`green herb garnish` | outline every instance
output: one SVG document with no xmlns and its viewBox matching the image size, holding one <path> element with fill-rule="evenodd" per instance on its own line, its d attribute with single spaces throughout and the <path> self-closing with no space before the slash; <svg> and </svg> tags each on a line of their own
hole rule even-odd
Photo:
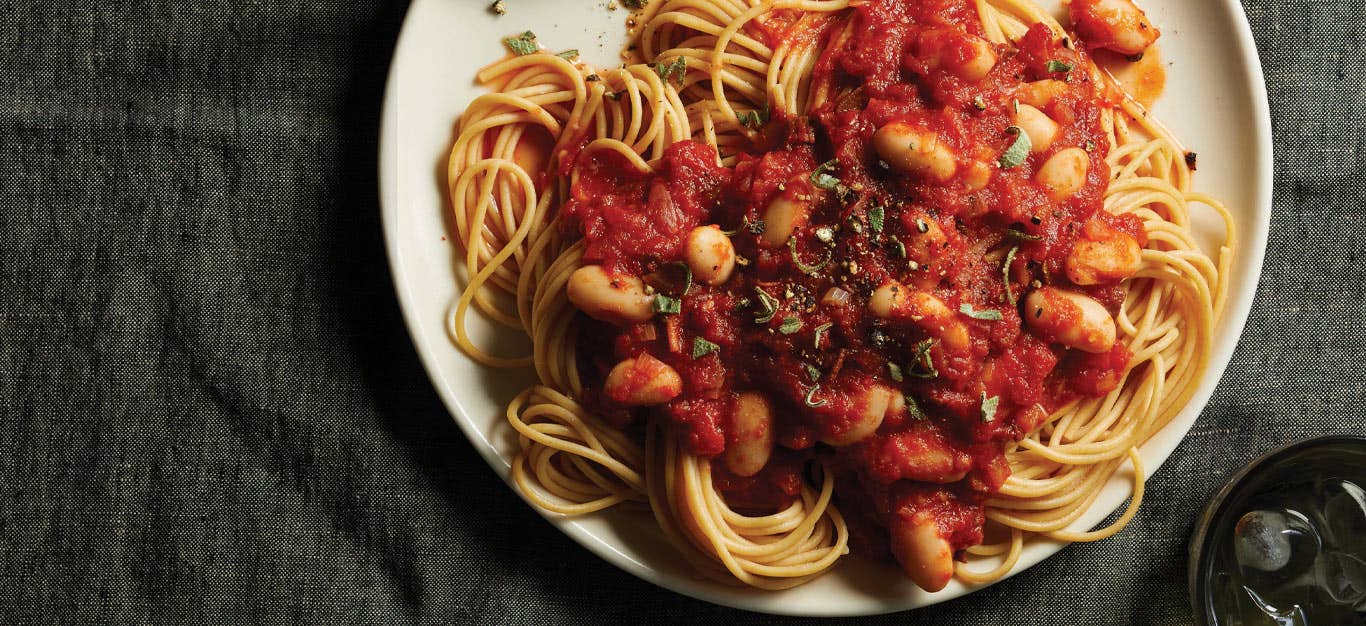
<svg viewBox="0 0 1366 626">
<path fill-rule="evenodd" d="M 536 39 L 536 35 L 531 31 L 526 31 L 519 36 L 507 38 L 503 40 L 504 44 L 514 53 L 519 56 L 522 56 L 534 53 L 538 50 L 538 45 Z"/>
<path fill-rule="evenodd" d="M 832 327 L 832 323 L 827 322 L 817 326 L 814 330 L 814 339 L 813 344 L 816 349 L 820 349 L 820 345 L 823 337 L 828 331 Z"/>
<path fill-rule="evenodd" d="M 918 420 L 923 420 L 927 419 L 927 416 L 914 398 L 906 394 L 904 398 L 909 413 L 912 418 Z"/>
<path fill-rule="evenodd" d="M 832 253 L 827 249 L 825 255 L 822 261 L 815 265 L 807 265 L 801 261 L 796 250 L 796 237 L 788 239 L 788 245 L 793 263 L 804 273 L 809 275 L 814 274 L 828 265 L 832 258 Z"/>
<path fill-rule="evenodd" d="M 805 405 L 811 407 L 818 407 L 823 406 L 828 403 L 825 399 L 818 402 L 813 402 L 814 394 L 819 390 L 820 386 L 819 383 L 810 388 L 805 396 L 804 401 Z"/>
<path fill-rule="evenodd" d="M 694 360 L 717 351 L 721 348 L 719 345 L 700 337 L 695 337 L 693 343 L 692 357 Z"/>
<path fill-rule="evenodd" d="M 868 217 L 871 230 L 875 232 L 882 232 L 884 227 L 885 215 L 885 211 L 883 207 L 879 205 L 875 205 L 868 209 Z"/>
<path fill-rule="evenodd" d="M 889 375 L 894 382 L 902 382 L 904 379 L 903 373 L 901 367 L 895 363 L 889 361 L 887 364 Z"/>
<path fill-rule="evenodd" d="M 571 49 L 558 53 L 556 56 L 572 61 L 573 60 L 580 56 L 580 51 L 577 49 Z"/>
<path fill-rule="evenodd" d="M 682 86 L 686 72 L 686 57 L 678 56 L 672 63 L 668 64 L 661 62 L 657 63 L 655 67 L 656 71 L 662 80 L 667 83 L 675 80 L 679 86 Z"/>
<path fill-rule="evenodd" d="M 753 109 L 738 115 L 739 122 L 743 126 L 752 129 L 762 127 L 770 118 L 770 113 L 768 103 L 761 109 Z"/>
<path fill-rule="evenodd" d="M 892 236 L 891 240 L 895 254 L 901 258 L 905 258 L 907 255 L 906 249 L 904 243 L 894 236 Z"/>
<path fill-rule="evenodd" d="M 913 377 L 925 379 L 937 378 L 939 374 L 934 365 L 930 350 L 938 341 L 932 338 L 923 340 L 914 347 L 914 354 L 911 371 L 907 372 Z"/>
<path fill-rule="evenodd" d="M 960 312 L 974 319 L 992 321 L 999 321 L 1003 319 L 1003 314 L 998 310 L 990 309 L 976 310 L 971 303 L 964 303 L 960 305 Z"/>
<path fill-rule="evenodd" d="M 656 313 L 667 314 L 678 314 L 681 310 L 681 300 L 667 296 L 663 294 L 656 294 L 652 303 L 653 309 Z"/>
<path fill-rule="evenodd" d="M 1047 64 L 1046 70 L 1051 73 L 1069 72 L 1073 69 L 1072 65 L 1062 61 L 1056 60 L 1050 60 Z"/>
<path fill-rule="evenodd" d="M 789 316 L 784 318 L 779 328 L 779 332 L 785 335 L 790 335 L 799 331 L 803 325 L 800 319 L 796 317 Z"/>
<path fill-rule="evenodd" d="M 685 284 L 682 293 L 685 297 L 689 293 L 693 285 L 693 273 L 689 265 L 685 262 L 680 261 L 669 264 L 672 266 L 676 266 L 680 267 L 684 273 L 684 280 Z"/>
<path fill-rule="evenodd" d="M 984 390 L 981 394 L 981 405 L 980 409 L 981 419 L 982 423 L 989 423 L 994 421 L 999 403 L 999 397 L 996 396 L 988 397 Z"/>
<path fill-rule="evenodd" d="M 1005 231 L 1006 236 L 1013 239 L 1024 241 L 1040 241 L 1044 239 L 1044 236 L 1030 234 L 1021 230 L 1010 228 Z"/>
<path fill-rule="evenodd" d="M 775 298 L 768 294 L 760 288 L 755 287 L 755 291 L 759 300 L 762 310 L 760 315 L 755 318 L 756 323 L 764 324 L 769 322 L 776 314 L 780 302 Z"/>
<path fill-rule="evenodd" d="M 1013 133 L 1016 137 L 1014 141 L 999 158 L 999 166 L 1003 169 L 1011 169 L 1024 163 L 1032 148 L 1032 143 L 1027 133 L 1020 126 L 1011 126 L 1007 128 L 1007 133 Z"/>
<path fill-rule="evenodd" d="M 1020 247 L 1016 246 L 1010 249 L 1007 254 L 1004 261 L 1002 270 L 1005 289 L 1007 300 L 1011 305 L 1015 305 L 1017 301 L 1016 297 L 1013 291 L 1010 273 L 1011 268 Z"/>
<path fill-rule="evenodd" d="M 832 159 L 820 165 L 814 170 L 810 176 L 810 182 L 815 186 L 823 190 L 835 190 L 840 184 L 840 180 L 831 174 L 839 165 L 837 159 Z"/>
<path fill-rule="evenodd" d="M 817 382 L 822 375 L 822 372 L 814 366 L 803 362 L 803 366 L 808 377 L 811 382 Z"/>
</svg>

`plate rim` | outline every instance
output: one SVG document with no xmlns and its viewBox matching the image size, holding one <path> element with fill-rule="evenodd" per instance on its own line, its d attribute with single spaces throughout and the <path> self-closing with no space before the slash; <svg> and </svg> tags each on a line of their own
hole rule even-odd
<svg viewBox="0 0 1366 626">
<path fill-rule="evenodd" d="M 407 58 L 414 55 L 411 32 L 415 27 L 411 17 L 417 7 L 433 0 L 415 0 L 407 8 L 387 73 L 381 113 L 378 152 L 379 208 L 388 267 L 407 332 L 428 379 L 452 421 L 503 483 L 539 516 L 582 547 L 613 566 L 651 584 L 705 602 L 737 609 L 777 615 L 820 617 L 879 615 L 924 608 L 954 598 L 945 598 L 916 607 L 890 604 L 871 610 L 840 610 L 833 602 L 829 611 L 792 611 L 757 601 L 763 596 L 743 595 L 717 589 L 712 583 L 676 576 L 636 560 L 570 518 L 549 513 L 534 505 L 508 480 L 508 465 L 485 433 L 477 428 L 457 395 L 444 390 L 436 355 L 422 340 L 416 329 L 424 328 L 408 277 L 399 228 L 398 177 L 388 172 L 396 172 L 399 155 L 397 119 L 401 113 L 394 93 L 398 75 Z M 1254 171 L 1257 179 L 1251 213 L 1250 237 L 1235 254 L 1247 256 L 1247 274 L 1230 288 L 1230 293 L 1248 292 L 1249 296 L 1237 309 L 1226 310 L 1222 321 L 1233 340 L 1225 346 L 1217 346 L 1205 371 L 1219 373 L 1206 392 L 1199 391 L 1189 402 L 1200 402 L 1200 412 L 1176 435 L 1159 442 L 1151 440 L 1142 447 L 1143 456 L 1160 457 L 1146 469 L 1150 480 L 1185 439 L 1216 392 L 1243 335 L 1261 279 L 1271 223 L 1274 195 L 1274 142 L 1265 74 L 1247 14 L 1239 0 L 1218 0 L 1235 33 L 1237 54 L 1242 59 L 1240 83 L 1249 89 L 1256 148 Z M 961 598 L 1018 574 L 1051 557 L 1070 544 L 1060 543 L 1038 558 L 1022 558 L 1007 576 L 991 583 L 971 587 L 955 597 Z"/>
</svg>

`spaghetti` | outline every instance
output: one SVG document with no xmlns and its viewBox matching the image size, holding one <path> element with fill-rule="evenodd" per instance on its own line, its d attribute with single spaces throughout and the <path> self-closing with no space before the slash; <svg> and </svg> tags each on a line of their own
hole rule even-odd
<svg viewBox="0 0 1366 626">
<path fill-rule="evenodd" d="M 531 502 L 548 511 L 576 516 L 620 505 L 645 509 L 702 576 L 767 589 L 790 588 L 821 574 L 851 550 L 895 558 L 919 586 L 936 591 L 953 575 L 970 584 L 1007 576 L 1031 536 L 1085 542 L 1113 536 L 1135 515 L 1143 496 L 1144 471 L 1137 449 L 1185 406 L 1202 376 L 1227 292 L 1234 233 L 1230 215 L 1216 199 L 1190 190 L 1194 158 L 1089 56 L 1087 44 L 1134 56 L 1158 34 L 1129 0 L 1075 0 L 1071 32 L 1029 0 L 654 0 L 633 16 L 634 33 L 622 68 L 597 70 L 549 52 L 525 50 L 478 72 L 489 88 L 462 115 L 447 170 L 455 225 L 470 278 L 447 320 L 455 343 L 472 358 L 491 367 L 534 367 L 539 382 L 508 404 L 507 419 L 520 438 L 511 478 Z M 1133 467 L 1133 495 L 1117 522 L 1087 533 L 1069 530 L 1126 462 Z M 473 344 L 465 325 L 471 310 L 531 337 L 530 356 L 500 356 Z M 1190 220 L 1198 206 L 1221 217 L 1228 237 L 1213 259 L 1197 246 Z"/>
</svg>

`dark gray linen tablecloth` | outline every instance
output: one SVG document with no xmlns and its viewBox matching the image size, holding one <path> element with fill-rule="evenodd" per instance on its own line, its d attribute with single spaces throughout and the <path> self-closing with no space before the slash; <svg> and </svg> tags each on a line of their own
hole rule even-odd
<svg viewBox="0 0 1366 626">
<path fill-rule="evenodd" d="M 597 623 L 609 621 L 765 622 L 771 618 L 716 607 L 653 587 L 597 559 L 545 523 L 498 480 L 453 425 L 428 383 L 402 326 L 382 249 L 376 190 L 377 124 L 386 70 L 406 4 L 365 0 L 9 2 L 0 3 L 0 480 L 0 623 Z M 1366 221 L 1359 184 L 1366 176 L 1366 8 L 1360 2 L 1245 0 L 1267 75 L 1277 144 L 1274 225 L 1256 305 L 1236 356 L 1195 428 L 1151 482 L 1141 515 L 1121 534 L 1100 544 L 1077 545 L 1009 581 L 941 606 L 866 622 L 962 624 L 1181 624 L 1189 621 L 1184 564 L 1192 519 L 1225 476 L 1267 448 L 1315 434 L 1363 431 L 1366 263 Z"/>
</svg>

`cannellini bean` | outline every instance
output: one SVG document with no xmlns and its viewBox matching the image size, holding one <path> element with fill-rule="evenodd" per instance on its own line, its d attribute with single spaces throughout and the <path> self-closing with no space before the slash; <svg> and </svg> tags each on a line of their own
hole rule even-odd
<svg viewBox="0 0 1366 626">
<path fill-rule="evenodd" d="M 581 311 L 593 318 L 618 325 L 626 325 L 646 321 L 653 317 L 652 298 L 646 294 L 644 283 L 637 277 L 621 274 L 610 274 L 601 265 L 586 265 L 571 274 L 566 287 L 569 300 Z"/>
<path fill-rule="evenodd" d="M 895 450 L 895 461 L 886 465 L 897 468 L 896 478 L 931 483 L 952 483 L 962 480 L 973 465 L 971 457 L 964 452 L 954 450 L 951 444 L 937 429 L 917 427 L 890 435 L 879 443 L 886 450 Z"/>
<path fill-rule="evenodd" d="M 972 161 L 966 167 L 966 171 L 963 177 L 964 188 L 969 192 L 979 191 L 989 183 L 995 170 L 991 165 L 981 161 Z"/>
<path fill-rule="evenodd" d="M 807 175 L 798 175 L 786 183 L 784 191 L 768 205 L 764 214 L 764 231 L 760 238 L 760 245 L 767 248 L 779 248 L 785 245 L 796 230 L 807 223 L 816 194 L 807 180 Z"/>
<path fill-rule="evenodd" d="M 1101 303 L 1083 294 L 1050 287 L 1043 287 L 1033 291 L 1026 297 L 1024 315 L 1031 330 L 1046 340 L 1091 353 L 1101 353 L 1109 351 L 1115 343 L 1117 332 L 1113 318 Z"/>
<path fill-rule="evenodd" d="M 1121 54 L 1132 56 L 1142 53 L 1159 38 L 1160 32 L 1132 0 L 1072 0 L 1069 11 L 1075 28 L 1088 47 L 1108 49 Z"/>
<path fill-rule="evenodd" d="M 918 57 L 926 61 L 930 68 L 943 68 L 970 82 L 976 82 L 985 77 L 996 64 L 997 58 L 994 48 L 989 41 L 977 36 L 955 30 L 941 29 L 930 29 L 922 32 L 918 38 L 916 51 Z"/>
<path fill-rule="evenodd" d="M 1061 150 L 1049 158 L 1035 174 L 1036 181 L 1043 186 L 1050 197 L 1056 201 L 1064 201 L 1072 197 L 1085 183 L 1089 165 L 1089 155 L 1080 148 L 1072 147 Z"/>
<path fill-rule="evenodd" d="M 1068 86 L 1062 81 L 1051 78 L 1037 81 L 1026 83 L 1017 88 L 1016 97 L 1021 104 L 1026 104 L 1041 110 L 1048 107 L 1057 97 L 1066 92 Z"/>
<path fill-rule="evenodd" d="M 941 255 L 945 248 L 948 239 L 938 222 L 927 214 L 923 213 L 912 218 L 909 222 L 911 228 L 905 242 L 907 258 L 921 265 L 928 265 Z"/>
<path fill-rule="evenodd" d="M 943 301 L 929 292 L 912 289 L 896 281 L 888 281 L 875 290 L 869 300 L 869 310 L 876 316 L 884 319 L 909 320 L 943 342 L 945 348 L 954 352 L 962 352 L 970 348 L 970 336 L 967 327 Z"/>
<path fill-rule="evenodd" d="M 678 396 L 682 391 L 682 381 L 678 372 L 668 365 L 648 354 L 644 354 L 621 361 L 609 371 L 604 384 L 604 392 L 612 401 L 625 406 L 650 406 L 662 404 Z"/>
<path fill-rule="evenodd" d="M 1091 285 L 1117 282 L 1133 276 L 1141 267 L 1141 249 L 1137 241 L 1131 236 L 1115 229 L 1097 218 L 1088 221 L 1083 230 L 1083 238 L 1077 241 L 1065 260 L 1065 270 L 1069 280 L 1078 285 Z"/>
<path fill-rule="evenodd" d="M 709 285 L 718 285 L 728 281 L 736 265 L 736 256 L 733 244 L 728 236 L 715 224 L 693 228 L 686 241 L 685 260 L 695 278 Z"/>
<path fill-rule="evenodd" d="M 739 476 L 754 476 L 767 464 L 772 452 L 774 438 L 773 427 L 773 411 L 771 405 L 765 396 L 752 392 L 744 392 L 739 395 L 735 403 L 731 424 L 733 439 L 725 449 L 724 460 L 727 468 L 733 473 Z"/>
<path fill-rule="evenodd" d="M 909 289 L 904 285 L 895 281 L 888 281 L 875 290 L 869 300 L 869 310 L 876 316 L 883 319 L 891 319 L 897 315 L 897 311 L 905 306 Z"/>
<path fill-rule="evenodd" d="M 899 121 L 886 124 L 874 134 L 873 145 L 880 158 L 893 168 L 941 183 L 948 182 L 957 171 L 956 157 L 951 148 L 933 131 Z"/>
<path fill-rule="evenodd" d="M 1059 131 L 1058 124 L 1040 110 L 1028 104 L 1021 103 L 1013 116 L 1014 123 L 1025 131 L 1031 141 L 1031 150 L 1036 153 L 1045 151 L 1052 145 Z"/>
<path fill-rule="evenodd" d="M 893 399 L 897 392 L 883 385 L 871 385 L 856 397 L 854 403 L 854 415 L 839 433 L 830 433 L 821 440 L 828 444 L 839 447 L 852 445 L 861 441 L 874 433 L 887 415 Z"/>
<path fill-rule="evenodd" d="M 909 517 L 894 516 L 889 528 L 891 536 L 891 551 L 907 575 L 916 585 L 929 592 L 941 591 L 948 583 L 954 572 L 952 549 L 950 544 L 940 533 L 934 520 L 925 514 Z"/>
</svg>

